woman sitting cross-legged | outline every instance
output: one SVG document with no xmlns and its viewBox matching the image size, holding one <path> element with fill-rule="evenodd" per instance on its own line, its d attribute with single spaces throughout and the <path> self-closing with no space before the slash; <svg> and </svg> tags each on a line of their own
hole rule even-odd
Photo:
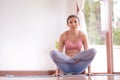
<svg viewBox="0 0 120 80">
<path fill-rule="evenodd" d="M 85 70 L 89 65 L 94 58 L 96 53 L 96 50 L 93 48 L 88 48 L 88 44 L 87 39 L 85 34 L 79 30 L 78 31 L 78 27 L 80 24 L 79 18 L 75 15 L 70 15 L 67 19 L 67 25 L 69 28 L 70 29 L 61 34 L 59 41 L 59 49 L 58 51 L 54 50 L 53 49 L 50 53 L 50 55 L 55 64 L 57 65 L 58 69 L 56 71 L 56 75 L 59 75 L 59 69 L 65 74 L 70 74 L 68 73 L 75 74 L 80 74 L 84 72 Z M 82 45 L 84 49 L 82 52 Z M 63 51 L 65 47 L 65 52 L 63 52 Z"/>
</svg>

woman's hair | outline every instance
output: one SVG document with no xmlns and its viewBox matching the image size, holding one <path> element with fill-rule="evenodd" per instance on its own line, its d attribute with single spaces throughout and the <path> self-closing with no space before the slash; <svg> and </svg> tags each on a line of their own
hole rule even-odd
<svg viewBox="0 0 120 80">
<path fill-rule="evenodd" d="M 79 21 L 80 21 L 78 16 L 76 15 L 70 15 L 69 17 L 68 15 L 67 22 L 68 25 L 68 20 L 73 17 L 77 18 L 78 20 Z"/>
</svg>

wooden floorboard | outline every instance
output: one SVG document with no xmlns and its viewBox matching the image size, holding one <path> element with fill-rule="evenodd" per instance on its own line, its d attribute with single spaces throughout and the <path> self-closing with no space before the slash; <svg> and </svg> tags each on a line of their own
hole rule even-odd
<svg viewBox="0 0 120 80">
<path fill-rule="evenodd" d="M 23 76 L 36 75 L 51 75 L 55 73 L 55 70 L 51 70 L 43 71 L 23 71 L 19 70 L 21 71 L 17 70 L 4 70 L 0 71 L 0 76 L 12 75 L 19 76 Z"/>
</svg>

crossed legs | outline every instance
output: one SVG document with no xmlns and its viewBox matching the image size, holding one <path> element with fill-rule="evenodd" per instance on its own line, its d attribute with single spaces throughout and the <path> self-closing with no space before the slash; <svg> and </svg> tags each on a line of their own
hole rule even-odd
<svg viewBox="0 0 120 80">
<path fill-rule="evenodd" d="M 61 52 L 53 50 L 50 52 L 51 57 L 60 70 L 64 72 L 65 73 L 82 73 L 89 65 L 94 58 L 95 54 L 96 54 L 96 50 L 93 48 L 86 50 L 81 52 L 77 54 L 71 58 L 65 54 Z M 76 64 L 76 60 L 78 60 L 77 62 Z"/>
</svg>

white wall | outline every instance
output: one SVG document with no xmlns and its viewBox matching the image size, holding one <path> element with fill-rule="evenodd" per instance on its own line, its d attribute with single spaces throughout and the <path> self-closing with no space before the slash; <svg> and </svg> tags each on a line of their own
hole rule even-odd
<svg viewBox="0 0 120 80">
<path fill-rule="evenodd" d="M 55 42 L 58 40 L 60 33 L 67 29 L 66 24 L 66 19 L 69 14 L 74 14 L 76 9 L 75 8 L 75 0 L 0 0 L 0 70 L 46 70 L 53 69 L 56 67 L 55 66 L 51 59 L 49 55 L 49 53 L 51 49 L 55 49 L 54 46 Z"/>
</svg>

